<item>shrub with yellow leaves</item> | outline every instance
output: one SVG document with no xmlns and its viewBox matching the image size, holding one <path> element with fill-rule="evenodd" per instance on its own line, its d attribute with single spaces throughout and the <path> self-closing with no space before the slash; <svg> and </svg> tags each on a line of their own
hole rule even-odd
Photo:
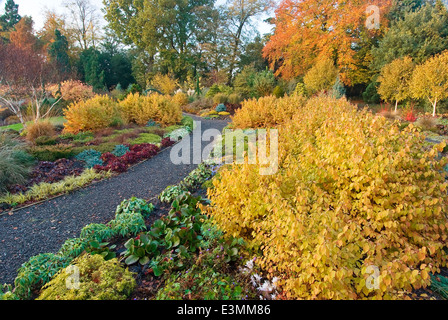
<svg viewBox="0 0 448 320">
<path fill-rule="evenodd" d="M 178 92 L 172 97 L 172 101 L 181 108 L 187 105 L 189 102 L 188 95 L 183 92 Z"/>
<path fill-rule="evenodd" d="M 269 96 L 256 99 L 245 100 L 242 104 L 242 108 L 236 110 L 235 114 L 232 120 L 232 126 L 235 128 L 263 128 L 275 126 L 284 122 L 292 118 L 292 117 L 297 111 L 297 109 L 303 107 L 307 99 L 302 96 L 295 95 L 293 96 L 280 99 L 273 96 Z"/>
<path fill-rule="evenodd" d="M 207 190 L 212 204 L 206 209 L 221 229 L 234 236 L 245 239 L 251 252 L 256 252 L 260 258 L 256 260 L 260 267 L 272 276 L 277 276 L 285 299 L 387 299 L 404 298 L 413 290 L 430 285 L 429 273 L 436 272 L 447 263 L 446 245 L 447 241 L 447 186 L 443 169 L 447 158 L 438 159 L 445 144 L 438 145 L 429 151 L 422 151 L 423 136 L 411 125 L 401 131 L 398 126 L 382 117 L 376 117 L 366 110 L 359 111 L 344 99 L 336 100 L 326 97 L 312 98 L 302 106 L 300 99 L 288 108 L 297 109 L 291 120 L 279 126 L 279 169 L 275 175 L 260 175 L 258 166 L 251 164 L 235 164 L 220 173 L 220 179 L 213 180 L 214 188 Z M 276 100 L 270 97 L 248 103 L 250 110 L 265 110 L 267 103 L 273 108 L 285 108 L 284 104 L 289 98 Z M 258 120 L 238 123 L 263 125 L 277 123 Z"/>
<path fill-rule="evenodd" d="M 143 96 L 138 93 L 132 94 L 131 92 L 124 100 L 119 103 L 122 111 L 125 122 L 133 122 L 144 126 L 149 120 L 153 120 L 166 126 L 177 124 L 182 120 L 182 111 L 178 104 L 172 101 L 171 97 L 158 94 L 155 93 L 148 96 Z"/>
<path fill-rule="evenodd" d="M 82 131 L 93 131 L 105 128 L 113 125 L 122 121 L 122 116 L 117 104 L 113 99 L 105 95 L 98 95 L 85 101 L 81 101 L 70 104 L 68 108 L 64 111 L 64 115 L 67 121 L 64 124 L 64 131 L 66 132 L 75 134 Z"/>
<path fill-rule="evenodd" d="M 163 74 L 159 73 L 155 75 L 154 76 L 150 83 L 152 87 L 158 90 L 165 95 L 170 95 L 179 87 L 179 83 L 178 82 L 172 75 L 168 74 Z"/>
</svg>

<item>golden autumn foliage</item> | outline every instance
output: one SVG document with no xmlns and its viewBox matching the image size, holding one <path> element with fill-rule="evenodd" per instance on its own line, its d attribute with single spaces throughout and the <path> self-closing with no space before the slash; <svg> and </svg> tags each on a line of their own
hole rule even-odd
<svg viewBox="0 0 448 320">
<path fill-rule="evenodd" d="M 150 84 L 155 88 L 165 95 L 169 95 L 173 93 L 179 85 L 178 81 L 168 74 L 162 75 L 164 74 L 157 73 L 153 78 Z"/>
<path fill-rule="evenodd" d="M 312 94 L 331 89 L 335 83 L 338 75 L 338 71 L 333 62 L 329 57 L 323 57 L 318 60 L 314 66 L 305 74 L 304 79 L 304 84 L 306 89 L 308 93 Z"/>
<path fill-rule="evenodd" d="M 189 102 L 188 97 L 188 95 L 183 92 L 178 92 L 172 97 L 172 101 L 181 108 L 182 107 L 186 106 Z"/>
<path fill-rule="evenodd" d="M 336 100 L 325 97 L 314 98 L 305 103 L 298 103 L 290 97 L 277 100 L 277 105 L 293 104 L 296 108 L 291 120 L 279 126 L 279 169 L 275 175 L 260 175 L 258 165 L 236 164 L 220 172 L 220 178 L 213 181 L 214 188 L 207 191 L 212 202 L 208 212 L 221 229 L 232 235 L 246 240 L 249 248 L 259 253 L 260 258 L 256 260 L 260 267 L 272 276 L 277 276 L 284 297 L 292 299 L 378 299 L 401 298 L 410 291 L 430 284 L 429 273 L 438 271 L 447 261 L 446 247 L 447 239 L 447 185 L 443 168 L 447 159 L 437 160 L 444 143 L 424 152 L 421 146 L 424 138 L 412 125 L 401 131 L 396 124 L 375 116 L 365 110 L 361 112 L 344 99 Z M 377 287 L 372 287 L 372 266 L 378 270 Z M 253 101 L 242 107 L 256 109 Z"/>
<path fill-rule="evenodd" d="M 68 108 L 64 112 L 64 116 L 67 120 L 64 124 L 64 132 L 75 133 L 75 134 L 82 131 L 94 131 L 108 127 L 114 124 L 114 122 L 121 122 L 121 112 L 116 102 L 106 95 L 98 95 L 90 99 L 70 104 Z"/>
<path fill-rule="evenodd" d="M 178 104 L 172 101 L 171 97 L 158 94 L 152 94 L 148 96 L 143 96 L 137 93 L 133 94 L 132 93 L 119 103 L 122 111 L 125 122 L 133 122 L 144 126 L 149 120 L 153 120 L 163 125 L 167 126 L 179 123 L 182 118 L 182 112 Z"/>
<path fill-rule="evenodd" d="M 295 95 L 290 97 L 282 99 L 278 99 L 274 96 L 269 96 L 256 99 L 245 100 L 242 104 L 242 108 L 236 110 L 234 117 L 232 119 L 232 127 L 242 129 L 249 128 L 263 128 L 275 126 L 282 123 L 291 118 L 296 113 L 298 108 L 302 107 L 306 102 L 306 97 Z"/>
<path fill-rule="evenodd" d="M 395 113 L 397 110 L 398 103 L 405 100 L 410 96 L 409 83 L 415 66 L 411 57 L 407 56 L 395 60 L 383 67 L 378 78 L 379 86 L 377 90 L 382 99 L 395 102 Z"/>
<path fill-rule="evenodd" d="M 433 118 L 436 114 L 436 110 L 438 102 L 447 98 L 448 96 L 448 49 L 443 52 L 430 58 L 426 61 L 416 67 L 412 75 L 409 86 L 410 95 L 414 98 L 419 99 L 428 99 L 431 103 L 433 107 Z"/>
<path fill-rule="evenodd" d="M 37 40 L 33 33 L 33 20 L 27 17 L 23 17 L 15 26 L 15 30 L 10 33 L 10 41 L 12 45 L 23 50 L 25 50 L 33 52 L 36 48 Z"/>
</svg>

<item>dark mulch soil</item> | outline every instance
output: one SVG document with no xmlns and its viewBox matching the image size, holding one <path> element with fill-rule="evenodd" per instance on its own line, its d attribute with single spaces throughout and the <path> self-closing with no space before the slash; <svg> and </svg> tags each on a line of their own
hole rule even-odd
<svg viewBox="0 0 448 320">
<path fill-rule="evenodd" d="M 22 185 L 17 184 L 12 186 L 8 188 L 8 191 L 13 194 L 21 192 L 25 192 L 35 185 L 43 182 L 48 183 L 54 183 L 62 180 L 66 177 L 71 175 L 78 176 L 82 174 L 84 170 L 84 166 L 82 162 L 77 160 L 69 159 L 59 159 L 53 162 L 47 161 L 39 161 L 30 174 L 28 181 Z"/>
<path fill-rule="evenodd" d="M 32 256 L 42 253 L 50 252 L 55 253 L 68 238 L 78 237 L 81 230 L 85 225 L 92 223 L 106 223 L 113 219 L 117 205 L 123 200 L 134 196 L 152 201 L 169 185 L 173 185 L 178 183 L 193 170 L 197 167 L 197 164 L 184 164 L 176 165 L 171 162 L 170 155 L 170 147 L 149 160 L 131 168 L 128 172 L 119 175 L 99 182 L 69 194 L 13 212 L 12 214 L 4 213 L 0 215 L 0 284 L 13 282 L 17 273 L 17 269 Z M 201 121 L 201 131 L 214 128 L 220 131 L 229 123 L 226 121 L 209 121 L 193 116 L 194 120 Z M 210 141 L 202 141 L 202 147 L 200 151 L 210 143 Z"/>
</svg>

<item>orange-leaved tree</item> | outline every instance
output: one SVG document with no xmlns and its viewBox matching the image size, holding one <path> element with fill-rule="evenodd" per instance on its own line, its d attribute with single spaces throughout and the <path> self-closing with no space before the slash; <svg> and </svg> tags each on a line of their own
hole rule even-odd
<svg viewBox="0 0 448 320">
<path fill-rule="evenodd" d="M 390 6 L 390 0 L 375 0 L 368 3 L 363 0 L 349 0 L 345 1 L 331 0 L 282 0 L 276 11 L 276 15 L 274 19 L 275 29 L 273 34 L 263 50 L 264 57 L 270 61 L 272 67 L 276 68 L 277 74 L 287 79 L 302 75 L 314 64 L 317 57 L 324 56 L 332 56 L 341 72 L 342 81 L 346 84 L 350 85 L 349 73 L 356 69 L 359 62 L 355 59 L 356 49 L 356 44 L 361 41 L 361 33 L 367 31 L 366 23 L 375 12 L 367 9 L 374 4 L 379 10 L 378 22 L 380 28 L 369 28 L 369 32 L 373 35 L 381 31 L 388 24 L 384 14 Z"/>
</svg>

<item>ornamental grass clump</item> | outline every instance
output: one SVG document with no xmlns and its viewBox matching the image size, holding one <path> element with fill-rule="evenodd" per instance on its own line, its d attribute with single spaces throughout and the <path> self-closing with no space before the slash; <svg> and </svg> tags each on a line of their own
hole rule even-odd
<svg viewBox="0 0 448 320">
<path fill-rule="evenodd" d="M 412 124 L 401 131 L 398 126 L 382 117 L 376 117 L 366 110 L 360 112 L 344 99 L 337 100 L 326 97 L 311 98 L 302 108 L 298 103 L 294 105 L 296 112 L 292 119 L 279 126 L 279 169 L 274 175 L 260 175 L 258 165 L 238 164 L 220 172 L 220 179 L 213 180 L 214 188 L 208 190 L 211 203 L 208 211 L 220 229 L 233 236 L 243 238 L 251 249 L 259 254 L 258 265 L 272 277 L 278 276 L 283 298 L 298 299 L 377 299 L 403 298 L 413 290 L 430 285 L 430 274 L 447 265 L 446 243 L 447 239 L 447 185 L 443 168 L 447 160 L 438 156 L 445 145 L 438 145 L 427 151 L 421 150 L 424 138 Z M 251 108 L 257 102 L 251 101 Z"/>
<path fill-rule="evenodd" d="M 8 187 L 17 184 L 25 183 L 31 171 L 31 168 L 34 163 L 34 159 L 25 150 L 26 145 L 16 137 L 6 133 L 0 132 L 0 195 L 7 191 Z"/>
</svg>

